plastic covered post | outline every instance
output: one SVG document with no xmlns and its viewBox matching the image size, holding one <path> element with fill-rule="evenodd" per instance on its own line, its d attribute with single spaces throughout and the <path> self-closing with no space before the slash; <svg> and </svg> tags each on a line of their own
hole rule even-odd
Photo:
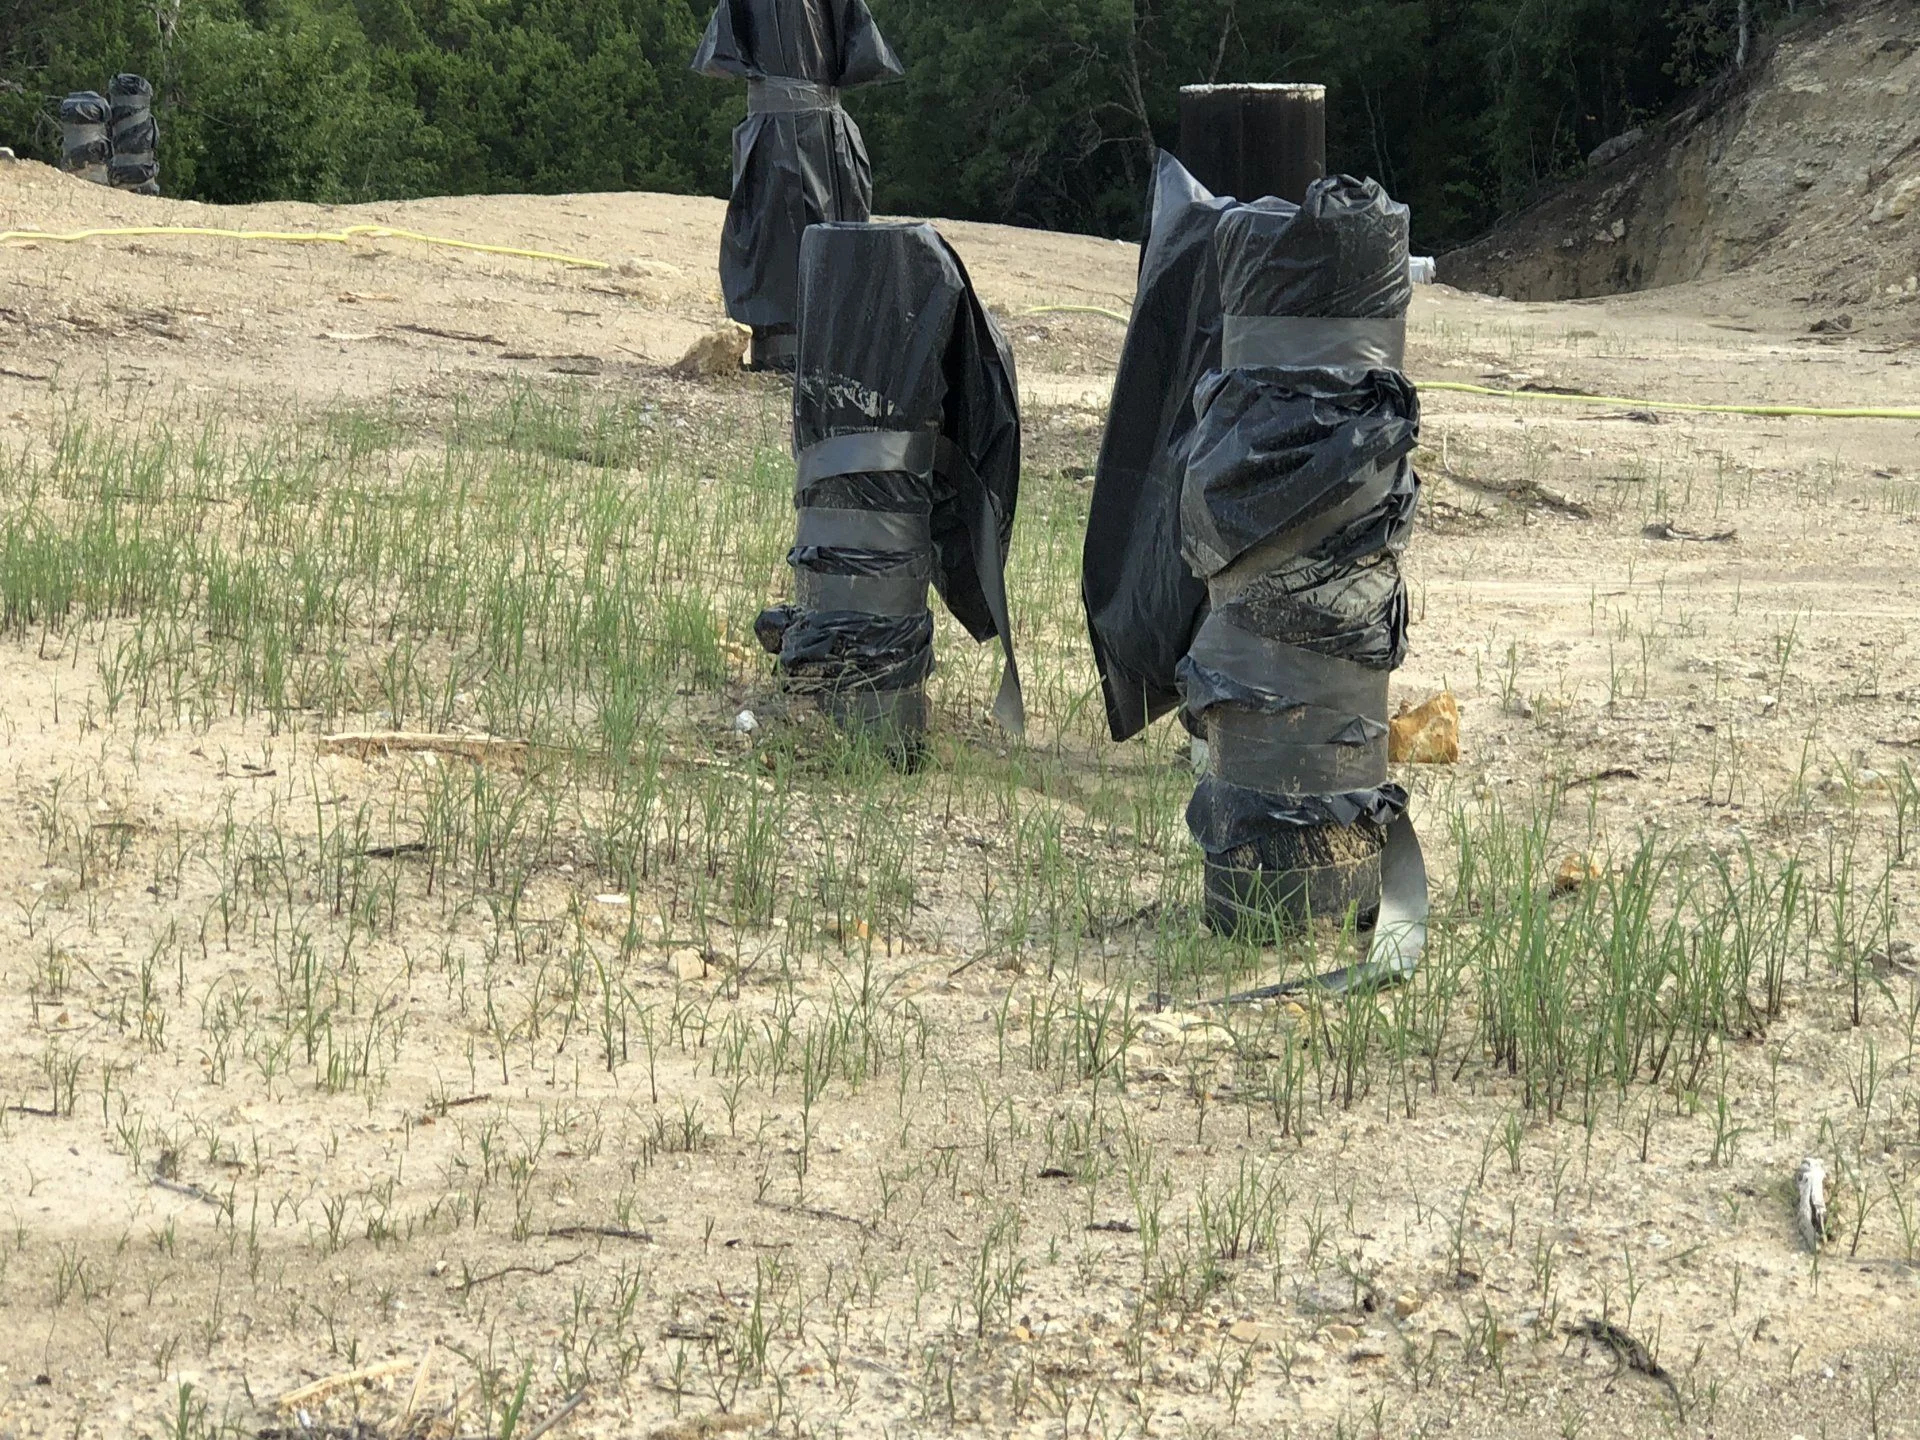
<svg viewBox="0 0 1920 1440">
<path fill-rule="evenodd" d="M 1007 615 L 1004 571 L 1017 499 L 1020 453 L 1017 389 L 1011 354 L 953 251 L 929 225 L 836 224 L 811 227 L 802 246 L 794 410 L 796 541 L 788 559 L 796 574 L 795 603 L 764 612 L 756 628 L 791 692 L 813 695 L 843 727 L 868 730 L 900 759 L 918 756 L 927 724 L 924 683 L 932 668 L 934 623 L 926 596 L 930 583 L 977 641 L 1000 637 L 1008 662 L 996 714 L 1011 731 L 1025 725 Z"/>
<path fill-rule="evenodd" d="M 62 167 L 66 172 L 101 185 L 108 184 L 108 167 L 112 154 L 110 131 L 111 108 L 108 99 L 94 92 L 76 92 L 67 96 L 59 107 L 62 133 Z"/>
<path fill-rule="evenodd" d="M 1311 184 L 1326 175 L 1326 87 L 1316 84 L 1211 84 L 1182 87 L 1180 105 L 1179 158 L 1199 183 L 1216 194 L 1255 199 L 1269 196 L 1300 204 Z"/>
<path fill-rule="evenodd" d="M 803 235 L 810 225 L 869 219 L 872 200 L 872 169 L 859 128 L 840 104 L 843 89 L 899 77 L 905 70 L 881 34 L 864 0 L 720 0 L 692 62 L 695 72 L 748 81 L 748 117 L 733 133 L 733 189 L 722 237 L 720 272 L 729 315 L 754 331 L 748 368 L 791 372 L 795 364 L 800 254 Z"/>
<path fill-rule="evenodd" d="M 146 195 L 159 195 L 158 130 L 153 114 L 153 88 L 148 81 L 138 75 L 120 74 L 110 84 L 112 157 L 109 167 L 109 182 L 115 187 Z"/>
<path fill-rule="evenodd" d="M 1219 219 L 1215 239 L 1223 315 L 1220 366 L 1199 384 L 1181 502 L 1182 554 L 1208 590 L 1209 611 L 1179 669 L 1186 711 L 1209 743 L 1208 765 L 1189 811 L 1190 828 L 1206 853 L 1208 918 L 1217 929 L 1296 927 L 1313 918 L 1371 917 L 1381 909 L 1383 850 L 1407 810 L 1407 795 L 1388 779 L 1387 679 L 1406 651 L 1408 608 L 1398 558 L 1409 538 L 1420 487 L 1409 458 L 1418 440 L 1418 396 L 1400 370 L 1409 300 L 1407 212 L 1374 183 L 1341 176 L 1315 182 L 1301 207 L 1274 199 L 1232 207 Z"/>
</svg>

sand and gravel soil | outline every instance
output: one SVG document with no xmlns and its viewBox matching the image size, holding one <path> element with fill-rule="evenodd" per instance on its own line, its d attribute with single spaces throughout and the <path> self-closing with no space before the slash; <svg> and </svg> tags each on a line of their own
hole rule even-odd
<svg viewBox="0 0 1920 1440">
<path fill-rule="evenodd" d="M 556 1028 L 500 1049 L 493 1011 L 540 1013 L 529 955 L 513 990 L 470 992 L 447 957 L 498 949 L 502 916 L 399 885 L 415 915 L 353 962 L 381 980 L 352 1033 L 389 1056 L 378 1092 L 222 1053 L 220 1005 L 246 1008 L 254 968 L 297 970 L 302 943 L 346 964 L 267 897 L 233 935 L 208 918 L 222 877 L 165 858 L 282 825 L 299 838 L 411 781 L 400 759 L 317 753 L 320 725 L 233 716 L 192 731 L 106 714 L 101 650 L 37 632 L 0 640 L 0 1436 L 433 1435 L 523 1434 L 585 1392 L 549 1435 L 1311 1435 L 1920 1437 L 1920 1277 L 1907 1207 L 1920 1206 L 1920 1079 L 1911 1068 L 1920 979 L 1897 945 L 1881 958 L 1861 1024 L 1831 974 L 1797 975 L 1780 1023 L 1723 1047 L 1720 1115 L 1653 1087 L 1549 1125 L 1479 1057 L 1433 1087 L 1389 1085 L 1284 1137 L 1270 1110 L 1231 1103 L 1232 1062 L 1202 1026 L 1144 1021 L 1122 1063 L 1124 1086 L 1066 1085 L 1008 1062 L 1008 1024 L 1040 972 L 969 960 L 972 897 L 1020 857 L 989 832 L 958 834 L 918 930 L 808 970 L 802 996 L 854 1006 L 878 984 L 897 1008 L 870 1084 L 731 1095 L 715 1058 L 729 1014 L 763 1037 L 781 1001 L 702 964 L 682 974 L 661 923 L 644 991 L 658 1028 L 616 1076 Z M 1813 308 L 1727 286 L 1537 305 L 1423 287 L 1411 318 L 1415 378 L 1535 391 L 1520 402 L 1431 391 L 1424 399 L 1425 526 L 1409 554 L 1415 645 L 1395 698 L 1453 689 L 1465 716 L 1462 764 L 1412 777 L 1418 814 L 1557 797 L 1613 848 L 1642 835 L 1823 845 L 1861 815 L 1892 827 L 1920 729 L 1920 422 L 1685 415 L 1564 399 L 1564 392 L 1732 404 L 1920 406 L 1920 350 L 1897 339 L 1808 334 Z M 778 427 L 783 396 L 769 378 L 677 379 L 670 365 L 724 319 L 713 272 L 722 205 L 660 195 L 471 198 L 345 208 L 276 205 L 230 210 L 114 196 L 29 164 L 0 165 L 0 231 L 155 224 L 306 232 L 369 223 L 608 260 L 606 271 L 372 239 L 347 246 L 156 236 L 0 247 L 0 453 L 36 453 L 77 414 L 108 428 L 176 408 L 265 433 L 291 415 L 392 408 L 425 421 L 529 388 L 648 400 L 695 448 Z M 1017 350 L 1033 471 L 1084 501 L 1122 331 L 1110 318 L 1055 308 L 1128 309 L 1137 254 L 1116 243 L 958 223 L 945 227 Z M 1169 1231 L 1251 1166 L 1287 1193 L 1283 1238 L 1190 1312 L 1142 1323 L 1142 1191 L 1167 1186 Z M 1859 1203 L 1817 1265 L 1793 1224 L 1794 1167 L 1868 1133 Z M 558 956 L 607 944 L 595 879 L 566 864 L 536 877 L 511 932 L 544 925 Z M 1658 1350 L 1664 1381 L 1578 1329 L 1603 1314 Z M 1084 646 L 1064 634 L 1032 663 L 1089 675 Z M 1889 882 L 1907 934 L 1920 888 L 1906 865 Z M 1429 834 L 1442 884 L 1459 860 L 1444 824 Z M 1103 1135 L 1094 1160 L 1067 1159 L 1072 1125 Z M 524 1419 L 501 1419 L 525 1374 Z"/>
</svg>

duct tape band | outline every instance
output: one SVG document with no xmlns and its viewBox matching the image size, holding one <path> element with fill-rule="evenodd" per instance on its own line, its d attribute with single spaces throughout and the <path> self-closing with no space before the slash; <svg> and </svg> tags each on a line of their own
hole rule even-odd
<svg viewBox="0 0 1920 1440">
<path fill-rule="evenodd" d="M 892 473 L 931 474 L 936 452 L 936 436 L 930 430 L 915 431 L 873 431 L 830 437 L 803 450 L 796 458 L 796 492 L 802 496 L 821 480 L 843 475 Z"/>
<path fill-rule="evenodd" d="M 1216 605 L 1229 603 L 1252 584 L 1286 561 L 1311 554 L 1317 546 L 1355 522 L 1372 515 L 1391 498 L 1407 461 L 1370 467 L 1348 499 L 1297 526 L 1252 548 L 1224 569 L 1206 578 Z"/>
<path fill-rule="evenodd" d="M 1404 815 L 1389 824 L 1382 859 L 1381 905 L 1362 963 L 1315 977 L 1237 994 L 1207 1003 L 1214 1007 L 1252 1004 L 1313 992 L 1340 994 L 1381 988 L 1413 979 L 1428 940 L 1430 913 L 1430 887 L 1423 851 L 1411 818 Z"/>
<path fill-rule="evenodd" d="M 112 149 L 105 125 L 87 124 L 65 124 L 62 128 L 63 155 L 69 169 L 87 165 L 105 165 L 111 157 Z"/>
<path fill-rule="evenodd" d="M 926 567 L 915 565 L 893 575 L 874 576 L 830 574 L 802 571 L 797 583 L 797 602 L 808 610 L 853 612 L 898 617 L 916 615 L 927 610 L 927 590 L 930 578 Z"/>
<path fill-rule="evenodd" d="M 1389 771 L 1386 733 L 1361 745 L 1330 743 L 1317 736 L 1310 721 L 1320 712 L 1305 709 L 1287 714 L 1267 714 L 1221 705 L 1208 712 L 1206 723 L 1210 773 L 1231 784 L 1289 794 L 1325 794 L 1365 790 L 1386 784 Z"/>
<path fill-rule="evenodd" d="M 1363 745 L 1377 739 L 1388 702 L 1389 673 L 1319 654 L 1242 629 L 1217 608 L 1208 615 L 1182 667 L 1190 713 L 1202 717 L 1216 705 L 1229 705 L 1270 715 L 1307 711 L 1303 724 L 1317 743 Z"/>
<path fill-rule="evenodd" d="M 749 82 L 748 105 L 749 114 L 760 115 L 797 114 L 835 111 L 840 108 L 839 92 L 836 88 L 784 77 L 770 77 Z"/>
<path fill-rule="evenodd" d="M 819 508 L 807 507 L 799 510 L 795 548 L 815 548 L 831 550 L 862 550 L 920 556 L 931 548 L 931 520 L 926 513 Z"/>
<path fill-rule="evenodd" d="M 969 529 L 969 539 L 982 595 L 1001 642 L 1005 663 L 1001 684 L 992 709 L 997 722 L 1012 735 L 1024 739 L 1026 728 L 1023 690 L 1013 644 L 1005 579 L 1006 552 L 1001 541 L 999 519 L 992 497 L 965 454 L 943 436 L 937 446 L 936 469 L 961 498 Z"/>
<path fill-rule="evenodd" d="M 1385 369 L 1398 371 L 1404 368 L 1406 319 L 1358 319 L 1311 317 L 1229 315 L 1224 318 L 1221 367 L 1226 370 L 1266 367 L 1297 369 Z"/>
</svg>

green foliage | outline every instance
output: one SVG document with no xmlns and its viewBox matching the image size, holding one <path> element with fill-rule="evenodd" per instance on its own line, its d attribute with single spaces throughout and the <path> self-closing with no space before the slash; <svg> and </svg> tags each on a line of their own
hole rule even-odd
<svg viewBox="0 0 1920 1440">
<path fill-rule="evenodd" d="M 1331 165 L 1378 177 L 1414 207 L 1417 244 L 1434 250 L 1461 241 L 1569 174 L 1599 142 L 1658 115 L 1735 65 L 1743 11 L 1753 34 L 1820 9 L 1818 0 L 1293 0 L 870 0 L 880 22 L 910 65 L 907 81 L 850 96 L 874 154 L 882 209 L 1130 235 L 1137 229 L 1151 146 L 1176 139 L 1179 85 L 1198 80 L 1318 80 L 1330 86 Z M 648 189 L 725 193 L 730 129 L 743 107 L 739 89 L 688 73 L 709 0 L 39 0 L 0 4 L 0 140 L 44 160 L 57 154 L 56 98 L 134 68 L 158 84 L 167 191 L 222 203 L 275 198 L 348 201 L 442 193 Z"/>
<path fill-rule="evenodd" d="M 440 193 L 644 189 L 722 191 L 727 181 L 727 134 L 740 98 L 686 71 L 705 16 L 688 0 L 158 0 L 15 0 L 0 9 L 0 138 L 41 160 L 57 158 L 56 100 L 73 89 L 104 89 L 112 73 L 128 68 L 153 78 L 158 89 L 164 183 L 168 193 L 229 204 L 276 198 L 339 202 Z"/>
</svg>

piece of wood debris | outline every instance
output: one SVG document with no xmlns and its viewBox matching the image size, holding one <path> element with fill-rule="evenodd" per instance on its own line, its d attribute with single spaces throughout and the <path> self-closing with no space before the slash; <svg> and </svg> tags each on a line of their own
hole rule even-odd
<svg viewBox="0 0 1920 1440">
<path fill-rule="evenodd" d="M 503 347 L 509 343 L 491 334 L 447 329 L 413 323 L 400 323 L 391 327 L 396 330 L 463 343 L 478 344 Z"/>
<path fill-rule="evenodd" d="M 1650 540 L 1718 544 L 1731 543 L 1738 539 L 1737 530 L 1731 529 L 1715 532 L 1695 531 L 1676 526 L 1670 522 L 1657 522 L 1643 527 L 1642 536 Z"/>
<path fill-rule="evenodd" d="M 320 738 L 318 749 L 322 756 L 353 755 L 364 760 L 377 755 L 432 754 L 466 759 L 478 764 L 524 765 L 531 748 L 529 742 L 493 737 L 401 732 L 347 732 Z"/>
<path fill-rule="evenodd" d="M 416 1362 L 411 1360 L 396 1360 L 325 1377 L 282 1395 L 275 1402 L 280 1409 L 289 1410 L 312 1403 L 341 1390 L 394 1377 L 416 1369 Z"/>
<path fill-rule="evenodd" d="M 722 1414 L 685 1419 L 656 1428 L 651 1432 L 650 1440 L 708 1440 L 712 1437 L 746 1432 L 766 1423 L 767 1416 L 757 1413 Z"/>
<path fill-rule="evenodd" d="M 1646 1345 L 1619 1327 L 1603 1320 L 1587 1319 L 1573 1330 L 1574 1335 L 1601 1344 L 1614 1355 L 1619 1369 L 1629 1369 L 1664 1385 L 1672 1396 L 1676 1407 L 1684 1418 L 1685 1407 L 1677 1384 L 1667 1370 L 1659 1364 Z"/>
</svg>

